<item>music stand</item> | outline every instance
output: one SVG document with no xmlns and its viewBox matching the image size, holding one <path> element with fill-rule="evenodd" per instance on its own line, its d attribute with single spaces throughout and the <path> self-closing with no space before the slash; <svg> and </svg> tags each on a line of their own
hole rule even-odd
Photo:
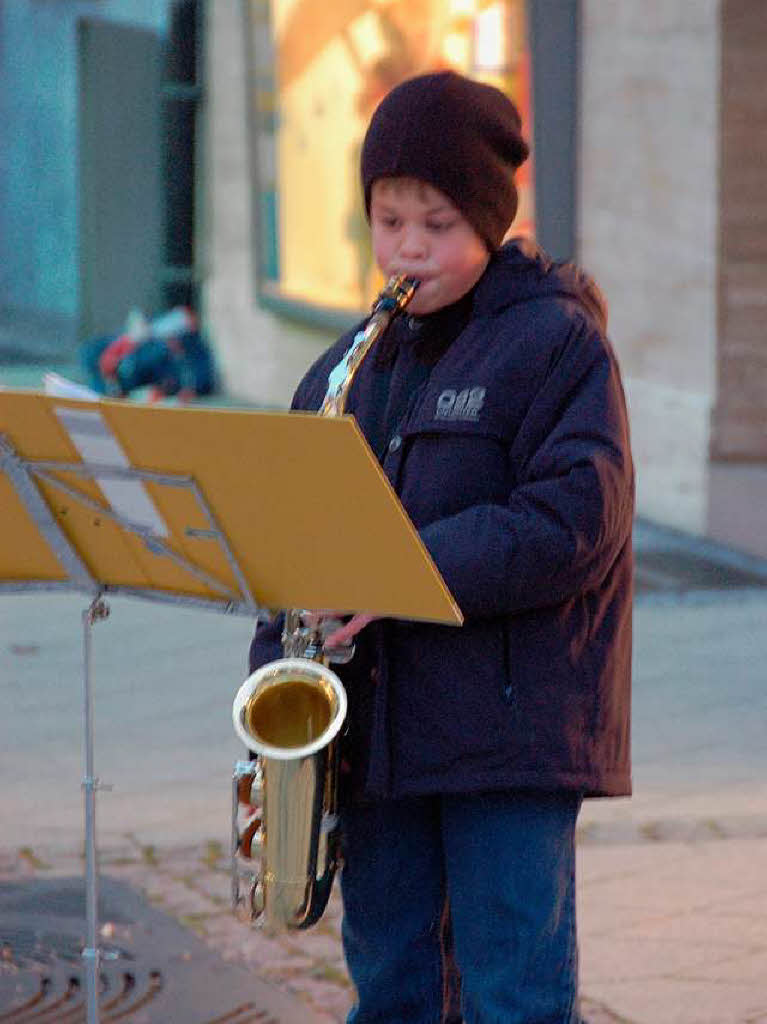
<svg viewBox="0 0 767 1024">
<path fill-rule="evenodd" d="M 461 614 L 352 417 L 143 406 L 103 401 L 96 403 L 57 398 L 36 392 L 2 391 L 0 395 L 0 505 L 4 510 L 0 544 L 0 593 L 42 589 L 84 592 L 90 600 L 82 615 L 83 656 L 84 802 L 86 842 L 86 944 L 82 953 L 85 969 L 88 1024 L 98 1024 L 98 875 L 96 829 L 96 792 L 100 788 L 93 757 L 92 627 L 108 615 L 107 595 L 122 594 L 260 618 L 282 607 L 321 608 L 341 613 L 358 611 L 460 625 Z"/>
</svg>

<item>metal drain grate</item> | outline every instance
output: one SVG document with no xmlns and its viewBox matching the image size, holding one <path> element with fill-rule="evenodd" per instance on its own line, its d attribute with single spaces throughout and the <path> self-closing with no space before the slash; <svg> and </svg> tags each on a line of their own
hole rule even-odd
<svg viewBox="0 0 767 1024">
<path fill-rule="evenodd" d="M 0 975 L 0 1024 L 86 1024 L 85 980 L 82 971 L 73 971 L 68 965 L 48 966 L 42 970 L 29 967 L 20 969 L 9 959 L 6 946 L 4 960 Z M 163 988 L 165 979 L 161 970 L 126 969 L 117 965 L 110 965 L 100 972 L 99 1019 L 104 1024 L 120 1021 L 126 1024 L 145 1024 L 150 1021 L 166 1019 L 164 1011 L 156 1005 Z M 280 1024 L 280 1019 L 251 1001 L 246 1001 L 221 1014 L 200 1020 L 198 1024 Z"/>
<path fill-rule="evenodd" d="M 302 1002 L 268 985 L 241 966 L 225 962 L 199 939 L 148 903 L 134 890 L 117 881 L 102 877 L 99 896 L 100 920 L 110 922 L 110 942 L 101 943 L 99 1018 L 101 1024 L 177 1024 L 311 1024 L 317 1018 Z M 61 878 L 0 885 L 0 1024 L 85 1024 L 87 1017 L 85 969 L 80 955 L 85 937 L 83 880 Z"/>
<path fill-rule="evenodd" d="M 5 964 L 12 964 L 17 969 L 29 967 L 37 968 L 46 965 L 53 965 L 63 962 L 77 967 L 81 966 L 82 940 L 76 933 L 44 929 L 40 930 L 25 926 L 10 928 L 6 926 L 2 932 L 2 959 Z M 133 961 L 134 957 L 129 949 L 109 944 L 102 943 L 100 949 L 106 961 L 116 960 Z"/>
<path fill-rule="evenodd" d="M 0 1013 L 1 1024 L 53 1024 L 79 1024 L 85 1020 L 86 1009 L 83 973 L 61 967 L 40 973 L 29 968 L 12 979 L 13 995 L 3 991 L 5 987 L 0 981 L 0 1006 L 11 1002 L 10 1008 Z M 162 990 L 163 979 L 160 971 L 137 971 L 115 968 L 100 972 L 100 990 L 99 1007 L 100 1017 L 103 1022 L 135 1019 L 139 1010 L 143 1010 Z"/>
</svg>

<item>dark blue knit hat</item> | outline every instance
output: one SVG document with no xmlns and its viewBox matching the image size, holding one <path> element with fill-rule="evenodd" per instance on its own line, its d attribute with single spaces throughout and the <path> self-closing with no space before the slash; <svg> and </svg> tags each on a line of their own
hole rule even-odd
<svg viewBox="0 0 767 1024">
<path fill-rule="evenodd" d="M 383 177 L 414 177 L 436 187 L 449 197 L 492 251 L 499 246 L 516 213 L 518 201 L 514 172 L 528 157 L 529 148 L 522 136 L 520 115 L 511 100 L 501 90 L 450 71 L 443 71 L 418 76 L 401 82 L 381 102 L 373 115 L 364 140 L 361 159 L 361 176 L 368 216 L 373 181 Z"/>
</svg>

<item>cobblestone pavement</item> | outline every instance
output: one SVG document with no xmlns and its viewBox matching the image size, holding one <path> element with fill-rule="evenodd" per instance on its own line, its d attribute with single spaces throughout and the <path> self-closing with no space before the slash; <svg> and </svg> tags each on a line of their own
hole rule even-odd
<svg viewBox="0 0 767 1024">
<path fill-rule="evenodd" d="M 122 846 L 101 851 L 101 875 L 122 881 L 142 893 L 151 904 L 200 937 L 225 962 L 239 964 L 253 972 L 253 978 L 268 983 L 301 1002 L 319 1024 L 342 1024 L 353 1002 L 353 990 L 346 972 L 340 941 L 341 905 L 336 887 L 321 922 L 307 932 L 271 937 L 235 916 L 230 909 L 230 879 L 227 857 L 215 842 L 194 848 L 147 847 L 128 837 Z M 0 882 L 40 879 L 69 878 L 83 873 L 82 860 L 78 853 L 27 849 L 0 853 Z M 596 1001 L 585 996 L 582 1008 L 589 1024 L 618 1024 L 627 1020 Z M 107 919 L 100 922 L 102 940 L 108 942 L 115 934 L 115 923 Z M 293 1024 L 283 1017 L 284 1024 Z"/>
<path fill-rule="evenodd" d="M 767 819 L 752 818 L 750 828 L 737 823 L 705 821 L 635 833 L 590 827 L 579 839 L 579 908 L 581 947 L 582 1013 L 588 1024 L 767 1024 L 767 889 L 763 871 L 767 858 Z M 122 881 L 144 895 L 151 905 L 201 938 L 216 961 L 247 968 L 254 982 L 272 986 L 306 1009 L 278 1018 L 284 1023 L 341 1024 L 354 996 L 344 966 L 340 940 L 340 904 L 335 892 L 321 922 L 308 932 L 271 937 L 235 917 L 230 910 L 230 884 L 227 857 L 217 844 L 154 848 L 127 837 L 121 845 L 101 850 L 101 876 Z M 82 876 L 82 862 L 78 854 L 24 849 L 0 854 L 0 882 Z M 100 922 L 103 941 L 113 936 L 115 924 L 107 918 Z M 165 1020 L 149 1016 L 141 1020 L 165 1024 Z"/>
</svg>

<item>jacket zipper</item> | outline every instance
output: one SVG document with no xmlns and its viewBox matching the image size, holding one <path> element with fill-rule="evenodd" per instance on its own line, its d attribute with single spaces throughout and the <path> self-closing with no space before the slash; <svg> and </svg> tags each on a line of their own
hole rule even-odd
<svg viewBox="0 0 767 1024">
<path fill-rule="evenodd" d="M 509 636 L 508 623 L 504 617 L 501 625 L 503 650 L 503 664 L 505 676 L 503 690 L 503 695 L 504 699 L 507 704 L 513 704 L 515 695 L 512 680 L 510 659 L 511 657 Z"/>
</svg>

